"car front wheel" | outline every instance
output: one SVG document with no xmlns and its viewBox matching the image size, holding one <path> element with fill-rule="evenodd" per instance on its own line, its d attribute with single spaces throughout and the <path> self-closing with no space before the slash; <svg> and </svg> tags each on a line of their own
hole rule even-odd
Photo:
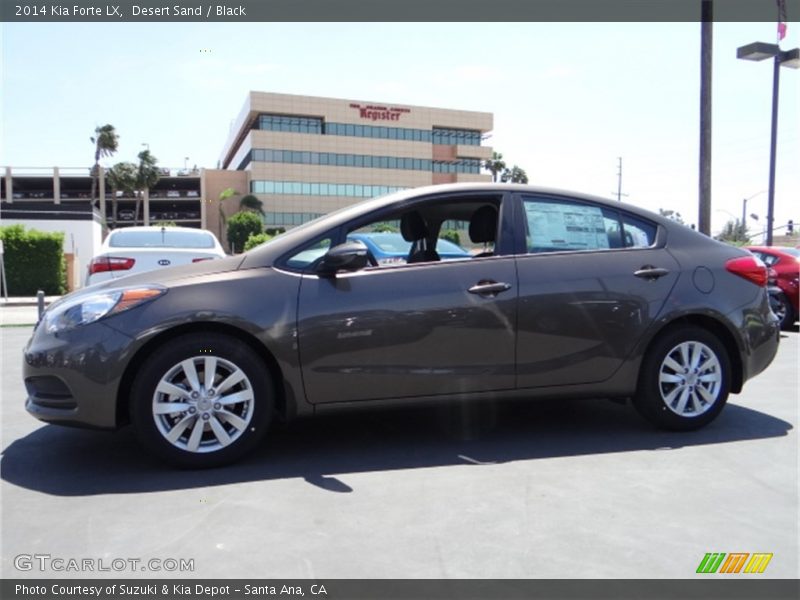
<svg viewBox="0 0 800 600">
<path fill-rule="evenodd" d="M 273 407 L 273 388 L 264 364 L 248 346 L 230 337 L 218 334 L 204 335 L 189 334 L 169 341 L 150 355 L 141 367 L 133 385 L 131 399 L 131 418 L 140 441 L 145 448 L 162 459 L 177 466 L 189 468 L 203 468 L 219 466 L 235 461 L 253 449 L 266 433 Z"/>
<path fill-rule="evenodd" d="M 647 353 L 643 362 L 634 404 L 641 414 L 658 427 L 674 430 L 693 430 L 708 424 L 720 413 L 726 403 L 730 387 L 730 362 L 726 349 L 714 335 L 699 327 L 684 327 L 667 333 L 656 339 Z"/>
</svg>

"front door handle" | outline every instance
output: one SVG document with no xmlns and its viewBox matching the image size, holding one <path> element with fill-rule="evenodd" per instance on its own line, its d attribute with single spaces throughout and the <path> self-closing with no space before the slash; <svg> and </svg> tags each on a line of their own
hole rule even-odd
<svg viewBox="0 0 800 600">
<path fill-rule="evenodd" d="M 468 289 L 469 293 L 481 295 L 481 296 L 494 297 L 499 293 L 502 293 L 512 288 L 511 284 L 502 282 L 486 281 L 481 281 Z"/>
<path fill-rule="evenodd" d="M 669 274 L 669 269 L 655 267 L 651 265 L 645 265 L 640 269 L 634 272 L 634 276 L 642 278 L 652 280 L 654 280 Z"/>
</svg>

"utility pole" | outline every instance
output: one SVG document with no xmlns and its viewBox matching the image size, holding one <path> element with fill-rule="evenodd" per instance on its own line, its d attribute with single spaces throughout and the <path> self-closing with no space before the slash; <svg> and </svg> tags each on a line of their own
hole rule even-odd
<svg viewBox="0 0 800 600">
<path fill-rule="evenodd" d="M 712 71 L 713 0 L 702 0 L 701 11 L 701 75 L 700 98 L 700 136 L 699 159 L 699 187 L 698 228 L 700 232 L 706 235 L 710 235 L 711 223 L 711 167 Z"/>
<path fill-rule="evenodd" d="M 617 201 L 621 202 L 622 195 L 626 197 L 629 195 L 622 193 L 622 157 L 618 157 L 618 171 L 617 175 L 618 179 L 618 183 L 616 195 L 617 197 Z"/>
</svg>

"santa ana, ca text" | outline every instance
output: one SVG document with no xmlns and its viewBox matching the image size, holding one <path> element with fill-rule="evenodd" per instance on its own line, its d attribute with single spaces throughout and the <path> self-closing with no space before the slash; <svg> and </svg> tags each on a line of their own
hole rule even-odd
<svg viewBox="0 0 800 600">
<path fill-rule="evenodd" d="M 201 584 L 171 584 L 145 584 L 141 585 L 125 584 L 93 585 L 69 585 L 65 584 L 39 585 L 16 584 L 15 595 L 20 596 L 31 595 L 39 597 L 53 596 L 86 597 L 106 598 L 169 595 L 177 597 L 225 598 L 233 593 L 256 596 L 305 596 L 304 586 L 292 585 L 256 585 L 246 584 L 240 588 L 229 585 L 212 586 Z M 323 584 L 314 584 L 309 586 L 310 596 L 327 596 L 327 590 Z"/>
</svg>

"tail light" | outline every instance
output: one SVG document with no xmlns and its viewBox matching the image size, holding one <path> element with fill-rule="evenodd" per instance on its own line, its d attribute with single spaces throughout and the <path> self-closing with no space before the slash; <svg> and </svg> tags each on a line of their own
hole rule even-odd
<svg viewBox="0 0 800 600">
<path fill-rule="evenodd" d="M 91 275 L 97 273 L 113 271 L 123 271 L 131 269 L 135 263 L 135 259 L 131 258 L 102 256 L 92 259 L 89 265 L 89 274 Z"/>
<path fill-rule="evenodd" d="M 761 287 L 767 286 L 768 274 L 766 265 L 758 258 L 754 256 L 744 256 L 737 258 L 728 260 L 725 265 L 726 270 L 747 280 Z"/>
</svg>

